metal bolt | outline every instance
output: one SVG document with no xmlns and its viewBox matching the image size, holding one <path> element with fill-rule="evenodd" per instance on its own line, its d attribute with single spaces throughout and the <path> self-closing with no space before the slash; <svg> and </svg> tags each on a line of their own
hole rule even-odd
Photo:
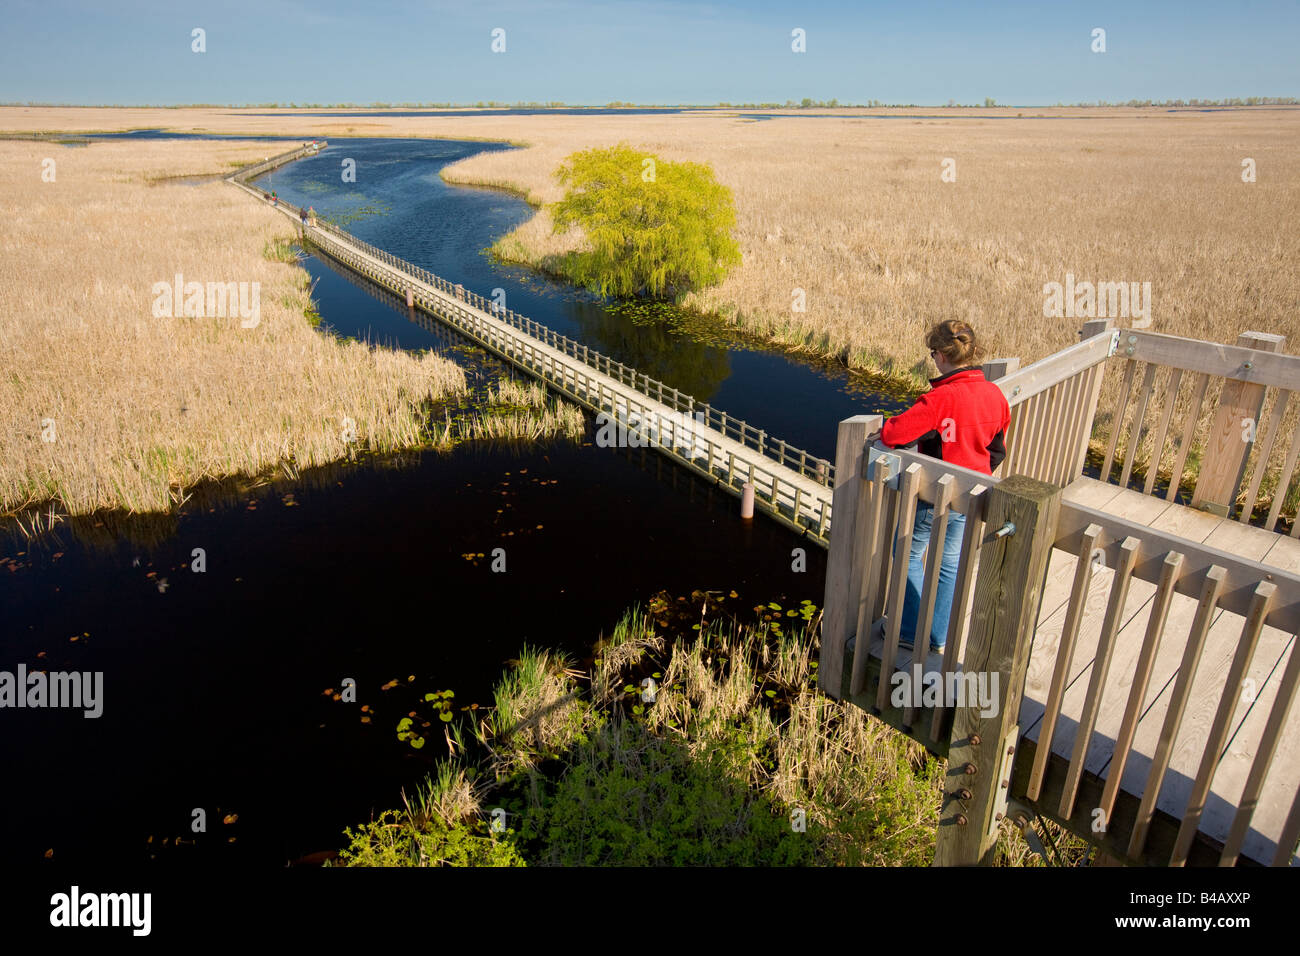
<svg viewBox="0 0 1300 956">
<path fill-rule="evenodd" d="M 1001 784 L 1002 789 L 1009 789 L 1009 779 L 1004 779 Z"/>
<path fill-rule="evenodd" d="M 1020 394 L 1021 390 L 1021 386 L 1015 386 L 1013 389 L 1013 396 Z"/>
<path fill-rule="evenodd" d="M 1006 522 L 994 535 L 995 539 L 1014 534 L 1016 530 L 1016 525 L 1012 522 Z"/>
<path fill-rule="evenodd" d="M 1009 745 L 1007 749 L 1007 755 L 1009 756 L 1014 754 L 1014 745 Z"/>
<path fill-rule="evenodd" d="M 968 801 L 972 799 L 972 792 L 966 788 L 962 788 L 957 791 L 958 798 L 963 801 Z"/>
<path fill-rule="evenodd" d="M 1253 368 L 1253 363 L 1249 361 L 1244 363 L 1244 369 L 1249 370 Z"/>
<path fill-rule="evenodd" d="M 1130 345 L 1136 344 L 1137 340 L 1135 335 L 1128 335 L 1128 341 Z"/>
<path fill-rule="evenodd" d="M 963 814 L 958 813 L 955 818 L 955 822 L 960 826 L 964 826 L 967 825 L 968 821 L 967 817 Z"/>
<path fill-rule="evenodd" d="M 977 770 L 976 766 L 973 763 L 967 762 L 963 769 L 963 773 L 967 775 L 972 775 L 976 774 Z"/>
<path fill-rule="evenodd" d="M 995 814 L 995 820 L 1000 822 L 1003 818 L 1003 813 L 999 812 Z"/>
<path fill-rule="evenodd" d="M 979 735 L 975 733 L 971 733 L 968 737 L 968 742 L 973 746 L 977 746 L 981 743 L 981 739 Z"/>
</svg>

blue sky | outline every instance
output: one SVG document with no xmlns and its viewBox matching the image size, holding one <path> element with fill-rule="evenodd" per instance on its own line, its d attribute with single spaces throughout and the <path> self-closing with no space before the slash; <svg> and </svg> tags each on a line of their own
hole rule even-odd
<svg viewBox="0 0 1300 956">
<path fill-rule="evenodd" d="M 514 0 L 507 2 L 268 0 L 195 3 L 184 0 L 6 0 L 0 35 L 0 101 L 102 104 L 561 101 L 586 104 L 758 102 L 804 98 L 923 104 L 982 102 L 985 96 L 1012 105 L 1156 99 L 1300 95 L 1300 0 L 1234 0 L 1230 2 L 952 2 L 661 2 L 657 0 Z M 791 52 L 791 30 L 806 30 L 807 52 Z M 207 52 L 191 52 L 191 30 L 205 29 Z M 1092 29 L 1106 29 L 1106 53 L 1092 53 Z M 491 30 L 505 29 L 506 52 L 491 52 Z"/>
</svg>

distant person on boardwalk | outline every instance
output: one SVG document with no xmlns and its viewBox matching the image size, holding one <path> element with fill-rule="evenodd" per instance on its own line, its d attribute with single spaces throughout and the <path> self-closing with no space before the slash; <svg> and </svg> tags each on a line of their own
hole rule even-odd
<svg viewBox="0 0 1300 956">
<path fill-rule="evenodd" d="M 308 211 L 307 207 L 300 207 L 300 217 L 301 223 L 304 228 L 307 226 L 308 218 Z"/>
<path fill-rule="evenodd" d="M 1009 406 L 999 386 L 986 380 L 977 363 L 981 352 L 970 324 L 949 319 L 934 326 L 924 341 L 940 374 L 909 409 L 887 420 L 877 436 L 883 445 L 893 448 L 915 445 L 918 452 L 989 475 L 1005 457 L 1005 434 L 1010 418 Z M 941 651 L 945 647 L 966 516 L 950 510 L 946 529 L 929 640 L 930 650 Z M 925 556 L 931 533 L 933 507 L 918 500 L 915 517 L 900 630 L 900 644 L 913 646 L 924 577 Z"/>
<path fill-rule="evenodd" d="M 308 212 L 309 221 L 310 225 L 315 226 L 316 219 L 316 215 L 314 207 L 309 207 Z"/>
<path fill-rule="evenodd" d="M 278 197 L 277 193 L 273 191 L 271 195 L 271 199 L 273 206 L 278 207 Z"/>
</svg>

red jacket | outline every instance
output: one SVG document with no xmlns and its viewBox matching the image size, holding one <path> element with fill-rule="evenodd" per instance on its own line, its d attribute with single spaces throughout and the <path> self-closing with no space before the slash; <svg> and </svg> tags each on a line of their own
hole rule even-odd
<svg viewBox="0 0 1300 956">
<path fill-rule="evenodd" d="M 920 452 L 953 464 L 990 474 L 1005 457 L 1005 431 L 1009 424 L 1009 407 L 1000 387 L 986 380 L 980 368 L 971 367 L 958 369 L 931 380 L 932 390 L 920 396 L 912 407 L 886 421 L 880 435 L 880 440 L 891 448 L 917 444 Z"/>
</svg>

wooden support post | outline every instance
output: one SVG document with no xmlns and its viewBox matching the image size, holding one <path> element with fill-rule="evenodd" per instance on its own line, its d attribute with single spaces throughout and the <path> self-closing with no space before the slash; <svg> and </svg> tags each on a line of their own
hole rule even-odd
<svg viewBox="0 0 1300 956">
<path fill-rule="evenodd" d="M 1243 479 L 1251 445 L 1245 438 L 1257 432 L 1265 396 L 1266 386 L 1229 378 L 1224 382 L 1219 403 L 1211 423 L 1202 457 L 1201 471 L 1193 493 L 1191 506 L 1225 517 L 1229 516 L 1236 500 L 1237 492 Z M 1285 336 L 1256 332 L 1245 332 L 1238 337 L 1237 346 L 1269 352 L 1279 352 L 1285 340 Z"/>
<path fill-rule="evenodd" d="M 834 526 L 830 539 L 822 622 L 819 685 L 822 692 L 834 698 L 841 698 L 845 644 L 857 627 L 862 574 L 860 563 L 865 550 L 864 542 L 855 536 L 862 487 L 865 483 L 866 436 L 881 428 L 883 416 L 858 415 L 842 421 L 838 429 L 836 449 L 836 482 L 832 499 Z"/>
<path fill-rule="evenodd" d="M 995 381 L 1019 370 L 1021 360 L 1017 357 L 1005 358 L 991 359 L 983 363 L 982 370 L 987 380 L 991 382 Z"/>
<path fill-rule="evenodd" d="M 964 660 L 965 675 L 984 681 L 991 691 L 997 679 L 993 716 L 984 716 L 980 702 L 968 696 L 955 707 L 947 770 L 934 865 L 989 865 L 998 832 L 997 804 L 1009 794 L 1010 771 L 1018 738 L 1018 712 L 1050 554 L 1059 516 L 1061 489 L 1055 485 L 1012 474 L 990 490 L 983 545 Z"/>
<path fill-rule="evenodd" d="M 742 519 L 753 519 L 754 509 L 755 487 L 751 480 L 742 486 L 742 492 L 741 515 Z"/>
</svg>

